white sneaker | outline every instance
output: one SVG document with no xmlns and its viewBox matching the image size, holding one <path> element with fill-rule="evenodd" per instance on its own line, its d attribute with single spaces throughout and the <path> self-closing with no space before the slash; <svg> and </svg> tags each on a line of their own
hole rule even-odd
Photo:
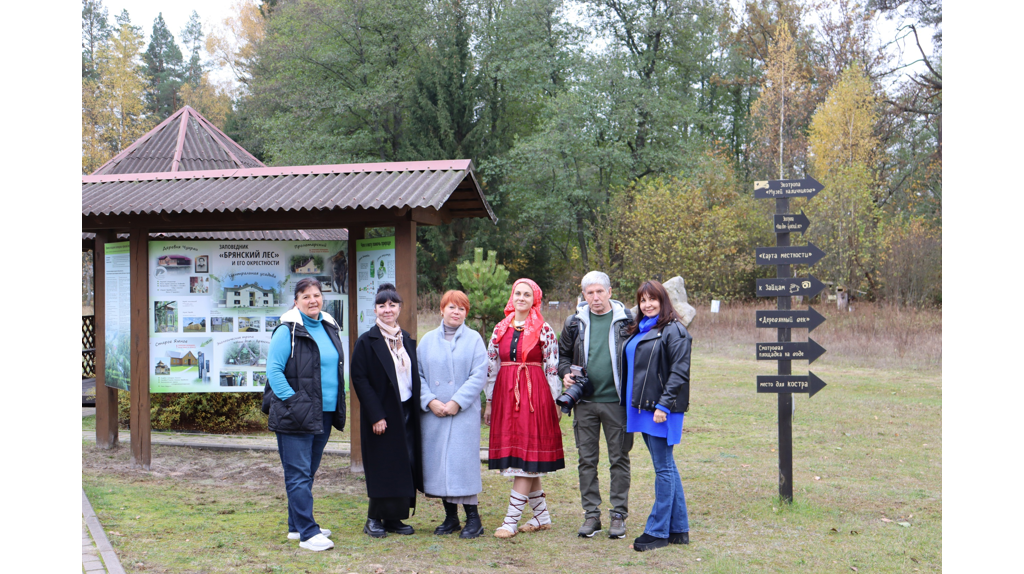
<svg viewBox="0 0 1024 574">
<path fill-rule="evenodd" d="M 299 532 L 289 532 L 287 536 L 288 540 L 299 540 L 301 536 Z M 330 538 L 332 531 L 328 529 L 322 528 L 321 527 L 320 532 L 323 536 Z"/>
<path fill-rule="evenodd" d="M 313 551 L 322 551 L 331 549 L 335 546 L 332 541 L 321 534 L 318 534 L 313 537 L 305 541 L 301 541 L 299 544 L 300 547 Z"/>
</svg>

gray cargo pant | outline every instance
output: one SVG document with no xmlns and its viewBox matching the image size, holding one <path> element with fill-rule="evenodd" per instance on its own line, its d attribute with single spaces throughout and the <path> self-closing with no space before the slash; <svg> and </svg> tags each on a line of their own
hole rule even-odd
<svg viewBox="0 0 1024 574">
<path fill-rule="evenodd" d="M 611 510 L 628 517 L 628 494 L 630 486 L 630 461 L 629 454 L 633 445 L 633 433 L 626 433 L 626 408 L 616 403 L 604 403 L 582 402 L 574 408 L 573 430 L 579 457 L 578 469 L 582 504 L 586 518 L 601 518 L 601 497 L 597 470 L 600 448 L 600 431 L 603 426 L 607 446 L 610 469 L 610 486 L 609 499 Z"/>
</svg>

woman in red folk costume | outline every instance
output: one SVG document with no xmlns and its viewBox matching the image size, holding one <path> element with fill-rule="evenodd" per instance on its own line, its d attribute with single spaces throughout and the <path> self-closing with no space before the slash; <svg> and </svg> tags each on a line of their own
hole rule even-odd
<svg viewBox="0 0 1024 574">
<path fill-rule="evenodd" d="M 542 291 L 534 281 L 525 278 L 515 281 L 510 298 L 504 310 L 506 316 L 494 329 L 487 351 L 489 360 L 485 422 L 490 425 L 489 468 L 503 470 L 502 475 L 514 477 L 506 518 L 494 534 L 497 538 L 512 538 L 518 531 L 529 532 L 551 529 L 551 521 L 539 477 L 565 467 L 560 422 L 561 414 L 554 401 L 562 388 L 557 374 L 558 348 L 555 334 L 541 314 Z M 533 517 L 520 529 L 517 524 L 528 502 L 533 511 Z"/>
</svg>

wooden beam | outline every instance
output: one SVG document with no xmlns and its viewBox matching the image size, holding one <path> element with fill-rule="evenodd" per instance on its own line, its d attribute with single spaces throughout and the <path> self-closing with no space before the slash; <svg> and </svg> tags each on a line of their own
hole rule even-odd
<svg viewBox="0 0 1024 574">
<path fill-rule="evenodd" d="M 132 465 L 147 470 L 151 469 L 151 431 L 150 408 L 149 367 L 149 276 L 148 253 L 149 230 L 145 228 L 132 228 L 130 232 L 130 284 L 131 314 L 130 333 L 131 380 L 129 393 L 130 405 L 130 438 Z"/>
<path fill-rule="evenodd" d="M 438 212 L 432 208 L 413 208 L 412 210 L 411 217 L 412 221 L 422 224 L 429 225 L 440 225 L 446 223 L 439 212 Z"/>
<path fill-rule="evenodd" d="M 145 228 L 152 232 L 280 230 L 303 229 L 321 229 L 344 228 L 350 225 L 362 225 L 368 227 L 384 227 L 393 225 L 395 214 L 391 209 L 337 209 L 333 210 L 291 211 L 255 211 L 185 213 L 82 215 L 82 229 L 87 232 L 108 229 L 124 232 L 136 227 Z"/>
<path fill-rule="evenodd" d="M 356 241 L 365 237 L 365 227 L 349 226 L 348 231 L 348 297 L 349 307 L 348 311 L 349 333 L 349 358 L 351 358 L 358 338 L 358 295 Z M 362 456 L 360 423 L 361 419 L 360 404 L 355 392 L 349 390 L 349 398 L 348 423 L 350 431 L 350 471 L 360 473 L 364 471 Z M 351 362 L 348 367 L 351 371 Z"/>
<path fill-rule="evenodd" d="M 399 322 L 403 329 L 407 330 L 413 339 L 417 339 L 417 278 L 416 255 L 416 222 L 409 217 L 394 220 L 395 232 L 396 288 L 403 301 Z"/>
<path fill-rule="evenodd" d="M 116 447 L 118 443 L 118 388 L 107 387 L 105 383 L 105 304 L 106 296 L 105 273 L 105 245 L 109 237 L 117 237 L 109 232 L 102 231 L 96 233 L 93 250 L 94 266 L 94 324 L 96 415 L 96 443 L 99 448 L 108 449 Z"/>
</svg>

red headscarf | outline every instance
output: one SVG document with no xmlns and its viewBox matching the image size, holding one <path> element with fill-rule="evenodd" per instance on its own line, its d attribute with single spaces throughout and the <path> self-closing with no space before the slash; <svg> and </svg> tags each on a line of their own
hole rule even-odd
<svg viewBox="0 0 1024 574">
<path fill-rule="evenodd" d="M 504 309 L 506 316 L 495 328 L 493 340 L 497 342 L 501 340 L 508 328 L 512 325 L 515 315 L 515 309 L 513 303 L 513 295 L 518 284 L 524 283 L 531 287 L 534 298 L 533 304 L 529 312 L 522 335 L 522 356 L 525 358 L 529 352 L 539 341 L 544 319 L 540 311 L 542 303 L 542 290 L 532 279 L 522 278 L 515 281 L 508 301 Z"/>
</svg>

